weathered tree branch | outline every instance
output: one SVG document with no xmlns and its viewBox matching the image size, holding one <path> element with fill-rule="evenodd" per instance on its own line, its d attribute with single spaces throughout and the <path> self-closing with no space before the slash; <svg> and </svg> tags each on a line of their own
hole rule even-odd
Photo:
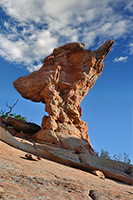
<svg viewBox="0 0 133 200">
<path fill-rule="evenodd" d="M 10 111 L 6 112 L 6 114 L 12 113 L 11 112 L 13 108 L 18 102 L 19 100 L 17 98 L 17 100 L 14 104 L 13 106 L 9 106 L 7 101 L 6 105 L 9 109 L 10 107 Z"/>
<path fill-rule="evenodd" d="M 1 116 L 3 116 L 5 112 L 5 110 L 3 111 L 2 109 L 0 112 L 1 112 Z"/>
</svg>

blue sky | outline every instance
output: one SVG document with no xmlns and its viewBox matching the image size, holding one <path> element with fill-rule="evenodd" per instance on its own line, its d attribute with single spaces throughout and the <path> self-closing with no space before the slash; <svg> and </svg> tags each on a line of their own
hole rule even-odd
<svg viewBox="0 0 133 200">
<path fill-rule="evenodd" d="M 133 81 L 133 27 L 132 23 L 133 17 L 133 4 L 131 0 L 94 0 L 96 1 L 88 0 L 31 0 L 0 0 L 0 87 L 0 109 L 8 111 L 8 108 L 4 105 L 7 101 L 9 105 L 13 105 L 18 98 L 19 100 L 18 104 L 13 108 L 13 113 L 20 114 L 27 117 L 28 121 L 31 121 L 41 125 L 42 115 L 46 114 L 44 110 L 45 106 L 41 103 L 34 103 L 28 100 L 23 99 L 19 93 L 13 88 L 13 83 L 18 77 L 27 75 L 31 72 L 39 69 L 42 65 L 43 59 L 51 53 L 53 49 L 70 42 L 84 42 L 86 49 L 95 50 L 103 43 L 107 40 L 114 39 L 115 42 L 111 51 L 105 60 L 103 72 L 92 89 L 89 92 L 81 104 L 83 114 L 82 119 L 88 123 L 89 134 L 92 145 L 97 152 L 103 149 L 109 151 L 110 155 L 127 153 L 133 162 L 132 152 L 133 150 Z"/>
</svg>

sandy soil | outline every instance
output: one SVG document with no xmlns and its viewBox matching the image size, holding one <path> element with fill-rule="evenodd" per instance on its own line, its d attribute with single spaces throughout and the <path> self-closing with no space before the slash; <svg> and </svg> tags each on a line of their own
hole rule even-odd
<svg viewBox="0 0 133 200">
<path fill-rule="evenodd" d="M 41 159 L 40 161 L 32 161 L 25 158 L 26 152 L 16 149 L 0 141 L 0 199 L 15 200 L 48 200 L 46 199 L 55 200 L 92 200 L 113 200 L 117 199 L 130 200 L 133 198 L 133 187 L 113 180 L 107 179 L 104 180 L 92 174 L 50 161 L 45 159 Z"/>
</svg>

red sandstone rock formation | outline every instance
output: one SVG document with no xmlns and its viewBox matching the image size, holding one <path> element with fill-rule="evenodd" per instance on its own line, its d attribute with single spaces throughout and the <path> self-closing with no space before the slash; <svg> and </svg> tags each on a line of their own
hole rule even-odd
<svg viewBox="0 0 133 200">
<path fill-rule="evenodd" d="M 33 72 L 27 76 L 18 78 L 14 83 L 14 86 L 17 90 L 24 98 L 29 99 L 35 102 L 40 102 L 45 103 L 45 111 L 48 112 L 49 116 L 44 116 L 42 120 L 42 126 L 41 130 L 34 135 L 34 139 L 38 142 L 42 143 L 46 142 L 67 149 L 73 150 L 77 153 L 85 153 L 89 152 L 93 155 L 93 149 L 90 142 L 89 137 L 87 133 L 88 129 L 87 127 L 87 123 L 81 120 L 82 111 L 80 105 L 81 102 L 88 92 L 93 86 L 98 77 L 100 76 L 103 68 L 103 61 L 106 57 L 115 41 L 111 40 L 104 43 L 98 50 L 93 52 L 89 50 L 84 50 L 84 44 L 80 43 L 70 43 L 58 48 L 54 50 L 52 54 L 44 59 L 42 68 L 37 71 Z"/>
<path fill-rule="evenodd" d="M 28 135 L 32 135 L 41 129 L 42 128 L 38 125 L 33 123 L 23 121 L 23 120 L 16 119 L 14 118 L 8 117 L 8 119 L 4 122 L 3 123 L 7 126 L 10 126 L 14 128 L 12 129 L 18 132 L 22 132 L 21 131 L 28 134 Z M 5 128 L 9 129 L 7 127 Z"/>
</svg>

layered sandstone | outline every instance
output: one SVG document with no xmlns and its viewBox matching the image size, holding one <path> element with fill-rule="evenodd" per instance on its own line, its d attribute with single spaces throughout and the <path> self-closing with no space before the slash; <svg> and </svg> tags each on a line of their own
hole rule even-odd
<svg viewBox="0 0 133 200">
<path fill-rule="evenodd" d="M 0 142 L 0 199 L 5 200 L 42 200 L 46 199 L 53 200 L 69 200 L 102 200 L 106 199 L 111 200 L 131 200 L 133 195 L 133 187 L 130 185 L 124 184 L 117 181 L 108 179 L 109 178 L 102 179 L 88 172 L 66 166 L 46 159 L 41 158 L 43 159 L 36 161 L 25 159 L 25 154 L 28 153 L 10 146 L 1 141 Z M 65 151 L 70 151 L 63 149 L 62 153 Z M 58 152 L 56 155 L 58 156 Z"/>
<path fill-rule="evenodd" d="M 51 146 L 47 144 L 32 143 L 27 140 L 14 137 L 4 128 L 0 125 L 0 140 L 10 145 L 15 148 L 23 150 L 24 155 L 24 159 L 27 159 L 37 161 L 43 160 L 40 158 L 43 158 L 69 166 L 85 171 L 90 172 L 98 176 L 103 180 L 108 177 L 109 178 L 121 181 L 127 184 L 132 185 L 133 183 L 133 166 L 129 164 L 112 160 L 99 157 L 90 155 L 90 154 L 81 153 L 77 154 L 77 153 L 71 150 L 65 149 L 61 149 L 57 147 Z M 28 152 L 28 154 L 24 154 L 27 152 Z"/>
<path fill-rule="evenodd" d="M 34 134 L 34 140 L 40 143 L 48 143 L 66 149 L 74 150 L 77 153 L 89 153 L 93 154 L 93 149 L 90 142 L 89 138 L 88 133 L 87 123 L 82 120 L 81 121 L 82 111 L 80 106 L 81 102 L 88 92 L 93 86 L 97 79 L 101 74 L 103 67 L 103 61 L 106 57 L 115 41 L 111 40 L 104 43 L 98 50 L 93 52 L 89 50 L 84 49 L 84 43 L 70 43 L 60 47 L 54 50 L 52 54 L 44 59 L 42 68 L 37 71 L 33 72 L 27 76 L 18 78 L 14 83 L 14 86 L 17 90 L 24 98 L 29 99 L 35 102 L 41 102 L 45 104 L 45 110 L 49 115 L 43 117 L 42 122 L 42 128 L 38 132 Z"/>
</svg>

